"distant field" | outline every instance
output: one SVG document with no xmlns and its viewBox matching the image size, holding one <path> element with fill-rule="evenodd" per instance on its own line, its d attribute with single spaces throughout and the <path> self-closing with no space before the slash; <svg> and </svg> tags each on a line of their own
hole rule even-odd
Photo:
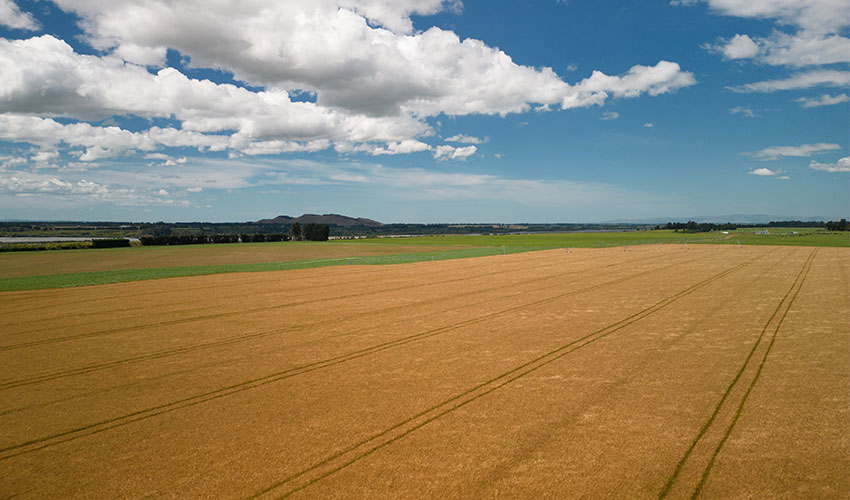
<svg viewBox="0 0 850 500">
<path fill-rule="evenodd" d="M 538 249 L 533 247 L 497 248 L 493 247 L 475 248 L 465 248 L 446 250 L 439 247 L 435 247 L 429 252 L 398 254 L 356 255 L 352 256 L 310 260 L 301 260 L 247 264 L 236 264 L 197 266 L 180 266 L 156 268 L 149 268 L 26 276 L 0 279 L 0 291 L 29 290 L 70 287 L 177 277 L 181 277 L 240 272 L 276 271 L 350 265 L 386 265 L 427 261 L 436 261 L 525 252 Z"/>
<path fill-rule="evenodd" d="M 592 248 L 652 244 L 721 244 L 850 247 L 850 233 L 827 233 L 818 229 L 770 229 L 768 235 L 755 234 L 760 229 L 747 229 L 728 233 L 678 233 L 668 230 L 646 231 L 537 234 L 481 236 L 459 235 L 331 241 L 169 246 L 0 253 L 0 291 L 52 288 L 233 272 L 252 272 L 356 264 L 385 264 L 470 257 L 553 248 Z"/>
<path fill-rule="evenodd" d="M 703 233 L 678 233 L 671 230 L 600 232 L 470 236 L 465 235 L 427 236 L 394 239 L 401 243 L 413 245 L 455 245 L 509 247 L 531 246 L 543 248 L 559 248 L 574 247 L 587 248 L 645 244 L 670 244 L 695 243 L 802 246 L 850 247 L 850 233 L 830 233 L 818 228 L 796 228 L 792 229 L 780 228 L 748 228 L 732 231 L 725 235 L 721 232 Z M 352 243 L 366 245 L 375 243 L 386 244 L 388 239 L 367 239 L 365 240 L 353 240 Z M 769 235 L 759 235 L 754 233 L 769 230 Z"/>
<path fill-rule="evenodd" d="M 25 252 L 12 252 L 0 254 L 0 278 L 87 272 L 195 266 L 224 266 L 240 264 L 255 264 L 398 254 L 429 252 L 467 248 L 467 246 L 443 245 L 438 246 L 389 242 L 392 244 L 368 245 L 357 245 L 347 241 L 326 242 L 291 242 L 165 246 Z"/>
<path fill-rule="evenodd" d="M 554 250 L 392 266 L 344 266 L 265 273 L 236 273 L 74 288 L 0 293 L 0 498 L 290 498 L 294 499 L 523 498 L 795 498 L 846 499 L 850 486 L 850 329 L 850 250 L 834 248 L 704 245 L 643 245 L 630 247 Z"/>
<path fill-rule="evenodd" d="M 820 228 L 748 228 L 732 231 L 729 235 L 715 242 L 730 244 L 763 245 L 802 246 L 831 247 L 850 247 L 850 232 L 828 232 Z M 755 234 L 766 230 L 770 234 Z"/>
</svg>

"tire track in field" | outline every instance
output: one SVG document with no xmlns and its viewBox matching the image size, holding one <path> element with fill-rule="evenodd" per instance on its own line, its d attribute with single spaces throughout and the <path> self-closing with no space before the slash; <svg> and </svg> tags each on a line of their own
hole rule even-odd
<svg viewBox="0 0 850 500">
<path fill-rule="evenodd" d="M 7 293 L 6 298 L 9 301 L 18 299 L 20 301 L 33 300 L 40 299 L 42 295 L 58 289 L 40 289 L 42 290 L 18 291 L 0 292 L 0 294 Z M 37 306 L 26 309 L 18 309 L 19 312 L 27 312 L 46 309 L 52 309 L 58 306 L 70 306 L 100 301 L 103 298 L 86 298 L 88 299 L 77 300 L 59 303 L 53 303 L 46 305 Z M 339 265 L 326 267 L 337 267 L 346 268 L 348 272 L 347 276 L 352 276 L 356 277 L 367 276 L 380 272 L 369 265 Z M 157 290 L 136 294 L 137 297 L 152 296 L 170 293 L 174 293 L 174 290 Z M 242 285 L 250 285 L 263 279 L 255 276 L 250 276 L 238 281 L 237 284 Z M 186 293 L 202 290 L 218 288 L 221 285 L 213 285 L 209 286 L 201 286 L 188 288 L 180 291 Z M 236 271 L 229 273 L 215 273 L 220 275 L 227 274 L 243 274 L 254 275 L 259 273 L 251 271 Z M 151 280 L 142 280 L 137 281 L 114 283 L 104 283 L 100 285 L 116 285 L 134 283 L 139 283 Z M 539 251 L 554 250 L 552 249 L 543 249 L 541 250 L 533 250 L 520 253 L 534 253 Z M 195 277 L 214 276 L 208 275 L 183 276 L 182 278 L 191 278 Z M 310 278 L 297 278 L 296 281 L 309 281 Z M 305 270 L 311 269 L 309 267 L 304 269 L 290 269 L 294 271 Z M 463 257 L 456 259 L 446 259 L 449 260 L 464 260 L 467 258 Z M 348 258 L 338 258 L 341 263 Z M 351 257 L 352 260 L 361 257 Z M 356 267 L 357 270 L 347 268 Z M 275 270 L 270 270 L 269 272 L 275 272 Z"/>
<path fill-rule="evenodd" d="M 134 294 L 135 297 L 140 297 L 170 294 L 179 294 L 183 295 L 190 294 L 205 290 L 222 288 L 220 284 L 196 286 L 180 290 L 168 289 L 151 291 Z M 343 284 L 344 285 L 361 282 L 365 276 L 380 272 L 367 266 L 354 266 L 358 269 L 347 269 L 352 266 L 335 266 L 346 268 L 345 281 L 337 281 L 335 285 Z M 16 312 L 24 312 L 43 309 L 54 309 L 58 306 L 64 307 L 93 302 L 100 302 L 104 299 L 95 297 L 86 299 L 69 301 L 58 304 L 56 302 L 28 309 L 16 309 Z M 254 276 L 236 280 L 228 284 L 230 287 L 249 286 L 267 281 Z M 297 284 L 303 282 L 311 282 L 312 277 L 299 277 L 287 281 L 288 284 Z M 242 294 L 234 293 L 221 296 L 222 299 L 237 297 Z M 109 309 L 109 313 L 135 309 L 133 307 L 124 309 Z M 4 326 L 15 326 L 21 324 L 28 324 L 28 321 L 5 324 Z M 37 290 L 36 292 L 52 292 L 56 289 Z M 102 314 L 102 311 L 83 314 Z M 281 292 L 269 292 L 262 295 L 266 295 Z M 35 300 L 39 297 L 32 297 L 27 300 Z M 122 284 L 137 283 L 141 282 L 126 282 Z M 236 274 L 234 273 L 220 273 L 224 274 Z"/>
<path fill-rule="evenodd" d="M 746 282 L 743 286 L 734 288 L 720 300 L 710 303 L 706 309 L 700 309 L 700 317 L 696 319 L 678 336 L 664 343 L 662 348 L 669 350 L 685 341 L 705 323 L 711 321 L 730 307 L 734 307 L 740 297 L 755 290 L 760 290 L 760 282 L 784 261 L 785 256 L 783 256 L 762 271 L 752 280 Z M 520 469 L 535 457 L 535 453 L 552 440 L 553 431 L 548 429 L 536 432 L 536 438 L 524 444 L 507 459 L 493 467 L 489 473 L 472 487 L 472 491 L 483 492 L 499 480 L 510 475 L 521 474 Z M 630 371 L 613 380 L 603 391 L 596 391 L 586 395 L 576 402 L 569 413 L 565 412 L 560 415 L 559 421 L 566 427 L 575 423 L 588 407 L 600 406 L 612 398 L 615 393 L 623 391 L 625 386 L 639 374 L 658 363 L 653 357 L 647 357 L 638 363 L 634 364 Z M 493 496 L 482 493 L 479 497 Z M 792 249 L 788 254 L 794 253 Z"/>
<path fill-rule="evenodd" d="M 725 443 L 729 437 L 742 413 L 746 402 L 755 385 L 759 379 L 768 356 L 774 344 L 779 331 L 786 317 L 798 295 L 811 268 L 817 250 L 814 251 L 806 272 L 779 320 L 772 334 L 771 339 L 759 364 L 755 375 L 737 408 L 733 418 L 713 453 L 709 462 L 704 471 L 699 483 L 691 497 L 693 499 L 699 498 L 710 474 L 716 459 Z"/>
<path fill-rule="evenodd" d="M 75 340 L 79 339 L 103 336 L 143 329 L 181 324 L 195 321 L 212 319 L 268 311 L 276 309 L 282 309 L 337 300 L 343 300 L 383 293 L 394 292 L 410 289 L 419 288 L 424 285 L 406 285 L 362 292 L 292 302 L 219 313 L 202 315 L 131 326 L 104 330 L 99 331 L 40 340 L 0 346 L 0 352 L 42 345 Z M 433 283 L 430 285 L 440 285 L 472 279 L 468 277 L 460 277 Z"/>
<path fill-rule="evenodd" d="M 0 391 L 30 385 L 47 382 L 63 378 L 95 372 L 120 366 L 163 358 L 257 339 L 269 336 L 336 324 L 374 315 L 376 311 L 366 311 L 361 313 L 351 314 L 344 317 L 297 325 L 232 337 L 220 340 L 176 348 L 100 363 L 8 381 L 0 383 Z M 381 309 L 381 313 L 436 303 L 503 289 L 504 285 L 500 285 L 444 296 L 409 304 L 405 304 Z M 512 284 L 512 286 L 523 286 L 542 281 L 557 280 L 570 275 L 596 271 L 601 269 L 633 263 L 655 257 L 660 260 L 660 256 L 652 256 L 626 262 L 610 264 L 594 268 L 571 271 L 555 275 L 544 276 Z M 322 340 L 352 335 L 377 328 L 406 323 L 410 321 L 410 316 L 381 325 L 374 325 L 346 332 L 342 334 L 323 337 Z M 418 316 L 416 318 L 425 318 L 498 300 L 505 297 L 495 297 Z M 575 282 L 575 280 L 540 287 L 523 293 L 533 293 L 555 287 L 560 287 Z M 0 415 L 8 413 L 0 410 Z M 666 266 L 659 269 L 665 269 L 672 266 Z"/>
<path fill-rule="evenodd" d="M 13 300 L 12 294 L 30 293 L 26 296 L 16 295 L 14 299 L 20 299 L 19 301 L 35 301 L 44 302 L 45 295 L 49 295 L 59 290 L 65 290 L 65 288 L 55 288 L 26 291 L 18 291 L 0 292 L 0 294 L 6 294 L 4 298 L 8 301 Z M 49 304 L 36 306 L 23 309 L 15 309 L 19 312 L 32 312 L 47 309 L 53 309 L 58 306 L 65 307 L 102 301 L 103 297 L 96 297 L 58 302 L 53 302 Z M 179 290 L 168 289 L 155 290 L 134 294 L 138 297 L 145 297 L 175 293 L 191 293 L 210 289 L 221 288 L 220 284 L 215 285 L 195 286 Z M 256 283 L 259 278 L 254 276 L 238 280 L 230 285 L 236 286 L 249 285 Z M 368 275 L 375 271 L 364 266 L 358 266 L 360 273 L 349 269 L 349 276 L 357 276 Z M 115 283 L 107 283 L 91 286 L 133 285 L 153 280 L 144 280 L 140 281 Z M 93 289 L 89 286 L 66 288 L 79 288 L 89 292 Z M 191 278 L 206 277 L 215 275 L 184 276 L 183 278 Z M 306 278 L 298 278 L 294 281 L 304 281 Z M 239 274 L 237 273 L 219 273 L 219 275 L 226 274 Z"/>
<path fill-rule="evenodd" d="M 738 270 L 767 255 L 766 253 L 734 266 L 697 283 L 623 319 L 567 343 L 469 389 L 398 423 L 393 426 L 356 443 L 308 467 L 275 483 L 250 497 L 256 498 L 272 494 L 274 498 L 286 498 L 346 468 L 362 459 L 407 436 L 446 415 L 479 399 L 588 345 L 611 335 L 647 317 L 686 296 Z M 285 485 L 291 485 L 287 491 L 279 495 L 272 493 Z"/>
<path fill-rule="evenodd" d="M 413 286 L 405 286 L 401 287 L 367 291 L 345 296 L 329 297 L 296 303 L 284 304 L 279 304 L 272 306 L 264 306 L 264 308 L 287 307 L 294 305 L 299 305 L 326 300 L 332 300 L 342 298 L 350 298 L 360 295 L 367 295 L 371 293 L 383 293 L 389 291 L 397 291 L 409 288 L 416 288 Z M 470 279 L 474 279 L 498 274 L 514 272 L 531 269 L 537 267 L 532 265 L 524 268 L 513 268 L 468 276 L 464 278 L 457 278 L 455 273 L 445 272 L 455 277 L 449 280 L 437 281 L 418 286 L 438 285 Z M 177 322 L 219 317 L 222 315 L 247 313 L 263 310 L 263 308 L 258 308 L 213 315 L 208 315 L 197 316 L 190 318 L 182 318 L 178 320 L 172 320 Z M 129 330 L 148 326 L 152 327 L 171 323 L 156 322 L 142 325 L 105 330 L 94 333 L 103 334 L 115 333 L 125 330 Z M 183 295 L 195 292 L 202 289 L 212 289 L 221 288 L 220 284 L 194 288 L 178 291 Z M 174 311 L 174 313 L 189 312 L 196 310 L 215 308 L 215 306 L 210 306 L 206 307 L 193 308 Z M 55 329 L 56 328 L 48 328 L 46 329 L 32 330 L 20 333 L 18 335 L 38 333 Z M 66 337 L 59 337 L 35 342 L 45 342 L 60 341 Z M 339 287 L 340 282 L 330 284 L 323 288 L 335 289 Z M 178 293 L 173 290 L 150 292 L 153 294 Z M 222 299 L 226 299 L 236 297 L 243 295 L 242 293 L 235 293 L 231 295 L 222 297 Z M 19 345 L 23 346 L 28 343 L 23 344 L 13 344 L 9 346 L 0 346 L 0 351 L 7 350 L 6 347 L 13 347 Z M 357 278 L 343 284 L 357 283 L 361 273 L 357 273 Z M 282 292 L 268 292 L 261 295 L 270 295 L 279 294 Z M 308 281 L 312 278 L 304 278 L 296 281 Z M 103 314 L 105 311 L 98 311 L 90 314 Z M 110 314 L 121 310 L 109 309 Z M 642 257 L 642 259 L 656 257 L 658 256 Z M 137 307 L 124 309 L 129 310 L 137 309 Z M 135 298 L 144 294 L 136 294 Z M 554 264 L 545 268 L 559 265 Z M 635 259 L 634 262 L 641 260 Z M 73 318 L 78 315 L 72 315 Z M 49 307 L 56 307 L 52 305 Z"/>
<path fill-rule="evenodd" d="M 495 275 L 526 271 L 532 269 L 544 269 L 561 265 L 559 264 L 554 264 L 543 266 L 531 265 L 518 268 L 514 267 L 507 269 L 469 276 L 465 279 L 475 279 Z M 178 309 L 172 311 L 168 311 L 168 314 L 177 314 L 208 309 L 215 309 L 220 307 L 220 305 L 206 305 L 208 306 Z M 341 282 L 335 282 L 321 288 L 323 289 L 334 289 L 344 285 L 362 282 L 359 273 L 354 279 Z M 63 320 L 69 318 L 82 318 L 86 316 L 96 316 L 103 315 L 106 311 L 97 311 L 82 313 L 77 313 L 66 316 L 61 316 Z M 418 285 L 423 286 L 439 285 L 458 281 L 462 279 L 456 278 L 457 274 L 450 272 L 445 273 L 456 277 L 452 279 L 443 281 L 436 281 Z M 145 310 L 146 306 L 134 306 L 118 309 L 108 309 L 108 314 L 138 310 Z M 52 327 L 48 328 L 16 332 L 12 335 L 18 336 L 35 334 L 56 329 Z M 223 301 L 245 295 L 241 292 L 234 292 L 236 293 L 216 297 L 216 300 Z M 281 295 L 287 293 L 278 290 L 257 294 L 260 296 Z M 23 324 L 24 325 L 31 323 L 31 321 L 24 321 L 4 325 L 4 327 L 11 327 Z M 629 262 L 638 262 L 645 259 L 652 258 L 658 258 L 658 256 L 651 255 L 633 260 Z M 131 319 L 141 317 L 147 317 L 150 315 L 143 313 L 141 315 L 125 317 L 121 319 Z M 180 293 L 183 295 L 196 292 L 194 288 Z M 200 299 L 194 302 L 208 304 L 208 300 Z M 220 288 L 221 284 L 210 287 L 203 287 L 203 289 L 212 288 Z M 311 278 L 305 278 L 297 281 L 310 281 Z M 379 290 L 372 293 L 379 293 L 384 290 Z M 172 291 L 164 293 L 177 293 Z M 148 325 L 155 326 L 156 323 Z M 134 295 L 135 298 L 140 295 Z M 329 301 L 333 298 L 327 298 Z"/>
<path fill-rule="evenodd" d="M 553 302 L 608 286 L 621 283 L 660 270 L 699 260 L 695 258 L 656 269 L 648 270 L 628 276 L 513 307 L 450 325 L 433 329 L 385 342 L 323 360 L 317 361 L 221 388 L 152 407 L 69 430 L 52 434 L 0 449 L 0 462 L 25 454 L 132 423 L 177 410 L 224 397 L 300 375 L 368 356 L 373 354 L 432 337 L 528 308 Z M 700 283 L 706 284 L 771 253 L 754 257 Z"/>
<path fill-rule="evenodd" d="M 17 301 L 29 301 L 38 300 L 43 303 L 43 296 L 65 288 L 54 288 L 37 290 L 0 292 L 0 294 L 8 294 L 5 298 L 9 301 L 20 299 Z M 194 286 L 179 290 L 169 289 L 155 290 L 134 294 L 138 297 L 145 297 L 177 293 L 186 294 L 211 289 L 221 288 L 220 284 L 213 285 Z M 24 309 L 17 309 L 18 312 L 30 312 L 48 309 L 53 309 L 59 306 L 64 307 L 102 301 L 104 297 L 96 297 L 77 300 L 70 300 L 59 303 L 53 302 L 49 304 L 36 306 Z M 380 272 L 367 266 L 356 266 L 357 270 L 349 268 L 354 266 L 341 266 L 326 266 L 329 267 L 340 267 L 345 268 L 347 272 L 346 276 L 354 276 L 352 282 L 356 282 L 357 278 Z M 249 286 L 258 282 L 262 282 L 262 278 L 255 275 L 260 273 L 244 271 L 240 273 L 248 275 L 229 284 L 232 286 Z M 114 285 L 133 285 L 153 280 L 140 280 L 127 282 L 109 283 L 79 287 L 65 287 L 69 288 L 80 288 L 90 290 L 91 286 Z M 178 276 L 173 278 L 198 278 L 229 274 L 240 274 L 239 270 L 231 273 L 219 273 L 206 275 Z M 293 278 L 293 282 L 310 281 L 310 277 Z M 306 269 L 291 269 L 297 271 Z M 14 298 L 11 294 L 15 294 Z"/>
<path fill-rule="evenodd" d="M 811 268 L 818 249 L 814 249 L 809 255 L 786 293 L 780 301 L 762 329 L 759 335 L 741 366 L 716 405 L 713 411 L 701 428 L 667 480 L 658 495 L 658 499 L 664 499 L 670 496 L 686 466 L 693 462 L 689 460 L 696 454 L 697 448 L 712 428 L 730 396 L 742 378 L 757 350 L 763 345 L 766 334 L 774 320 L 779 317 L 769 342 L 754 375 L 740 401 L 735 414 L 731 417 L 731 421 L 704 469 L 702 475 L 691 496 L 692 499 L 698 498 L 707 479 L 716 457 L 732 430 L 752 389 L 759 377 L 764 364 L 776 338 L 778 332 L 786 316 L 797 296 Z M 677 489 L 688 487 L 683 485 Z"/>
<path fill-rule="evenodd" d="M 167 289 L 134 294 L 134 297 L 153 296 L 171 294 L 189 295 L 205 290 L 222 288 L 221 284 L 185 288 L 181 290 Z M 345 280 L 329 284 L 324 288 L 330 288 L 362 282 L 363 276 L 375 273 L 371 269 L 370 272 L 353 272 L 345 275 Z M 254 277 L 250 279 L 240 280 L 228 284 L 231 289 L 244 286 L 250 286 L 257 283 L 258 279 Z M 62 306 L 75 305 L 91 302 L 102 302 L 103 298 L 95 298 L 69 302 L 61 304 Z M 226 300 L 245 295 L 239 292 L 235 292 L 217 297 L 218 300 Z M 144 307 L 135 306 L 121 309 L 108 309 L 108 313 L 131 311 L 137 309 L 143 309 Z M 101 315 L 106 311 L 102 310 L 86 313 L 71 314 L 71 317 L 81 317 L 85 315 Z M 301 282 L 310 282 L 312 277 L 303 277 L 288 281 L 287 284 L 297 284 Z M 29 320 L 24 322 L 11 323 L 3 326 L 13 326 L 30 324 Z M 278 290 L 259 294 L 264 296 L 269 295 L 285 293 Z M 22 334 L 38 333 L 47 329 L 41 329 L 17 333 Z M 176 313 L 190 311 L 203 308 L 191 308 L 172 311 Z M 57 304 L 51 304 L 38 307 L 55 309 Z M 28 311 L 19 309 L 15 312 Z M 264 281 L 259 280 L 262 284 Z"/>
<path fill-rule="evenodd" d="M 394 292 L 411 289 L 422 288 L 421 284 L 400 286 L 341 295 L 332 297 L 324 297 L 293 302 L 219 313 L 202 315 L 131 326 L 110 329 L 33 341 L 0 346 L 0 352 L 32 347 L 87 338 L 98 337 L 143 329 L 189 323 L 194 321 L 214 319 L 226 317 L 288 308 L 337 300 L 343 300 L 383 293 Z M 474 278 L 466 277 L 460 277 L 428 284 L 423 286 L 442 285 L 457 282 L 467 281 Z M 475 278 L 488 276 L 502 271 L 475 275 Z"/>
</svg>

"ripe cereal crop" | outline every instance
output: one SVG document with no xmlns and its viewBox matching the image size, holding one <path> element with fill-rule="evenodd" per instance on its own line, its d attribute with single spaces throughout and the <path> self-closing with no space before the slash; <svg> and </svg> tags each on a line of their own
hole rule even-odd
<svg viewBox="0 0 850 500">
<path fill-rule="evenodd" d="M 709 245 L 645 245 L 623 248 L 573 248 L 387 266 L 350 266 L 197 276 L 74 288 L 0 292 L 0 498 L 435 498 L 845 498 L 850 488 L 850 327 L 850 261 L 847 248 Z"/>
</svg>

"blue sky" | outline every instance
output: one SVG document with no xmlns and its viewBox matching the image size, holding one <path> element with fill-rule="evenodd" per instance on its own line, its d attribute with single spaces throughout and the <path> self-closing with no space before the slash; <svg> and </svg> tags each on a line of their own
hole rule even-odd
<svg viewBox="0 0 850 500">
<path fill-rule="evenodd" d="M 239 2 L 96 0 L 0 0 L 0 219 L 236 221 L 306 213 L 338 213 L 390 222 L 594 222 L 617 219 L 670 218 L 746 213 L 834 219 L 850 215 L 850 162 L 848 158 L 850 63 L 846 1 L 725 0 L 605 1 L 308 0 Z"/>
</svg>

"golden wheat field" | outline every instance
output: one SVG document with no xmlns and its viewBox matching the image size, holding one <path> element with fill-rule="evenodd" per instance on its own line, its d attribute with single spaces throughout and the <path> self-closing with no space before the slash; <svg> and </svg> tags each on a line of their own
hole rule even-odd
<svg viewBox="0 0 850 500">
<path fill-rule="evenodd" d="M 622 248 L 558 250 L 390 266 L 353 266 L 261 273 L 230 274 L 0 294 L 0 498 L 631 498 L 848 498 L 850 478 L 850 251 L 832 248 L 657 245 Z"/>
</svg>

